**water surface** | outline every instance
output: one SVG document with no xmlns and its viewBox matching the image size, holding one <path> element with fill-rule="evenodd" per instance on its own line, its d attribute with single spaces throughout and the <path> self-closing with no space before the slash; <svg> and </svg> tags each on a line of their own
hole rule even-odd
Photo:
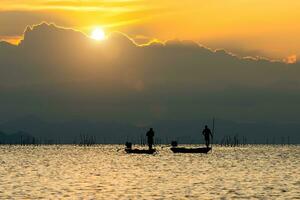
<svg viewBox="0 0 300 200">
<path fill-rule="evenodd" d="M 300 146 L 275 146 L 259 145 L 233 148 L 225 147 L 214 147 L 213 152 L 206 155 L 198 154 L 173 154 L 168 147 L 159 146 L 157 155 L 128 155 L 123 152 L 123 146 L 113 145 L 101 145 L 92 147 L 66 146 L 0 146 L 0 199 L 69 199 L 206 199 L 231 199 L 235 198 L 248 199 L 300 199 Z"/>
</svg>

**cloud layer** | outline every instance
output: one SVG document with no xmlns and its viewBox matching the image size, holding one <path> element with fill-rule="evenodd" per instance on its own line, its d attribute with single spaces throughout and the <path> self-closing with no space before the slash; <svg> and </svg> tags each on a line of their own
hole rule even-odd
<svg viewBox="0 0 300 200">
<path fill-rule="evenodd" d="M 155 120 L 177 120 L 207 118 L 213 116 L 226 119 L 249 121 L 258 121 L 265 120 L 269 121 L 296 122 L 300 109 L 299 103 L 300 97 L 300 64 L 288 64 L 280 62 L 274 62 L 264 59 L 242 58 L 232 55 L 223 50 L 213 51 L 190 41 L 169 41 L 164 44 L 160 43 L 152 43 L 148 45 L 138 46 L 132 40 L 122 33 L 113 33 L 103 42 L 96 42 L 79 32 L 69 29 L 60 28 L 53 25 L 43 24 L 25 30 L 24 39 L 19 46 L 14 46 L 4 42 L 0 42 L 0 108 L 3 120 L 15 118 L 21 116 L 32 114 L 52 119 L 82 119 L 127 121 L 137 124 L 150 123 Z"/>
</svg>

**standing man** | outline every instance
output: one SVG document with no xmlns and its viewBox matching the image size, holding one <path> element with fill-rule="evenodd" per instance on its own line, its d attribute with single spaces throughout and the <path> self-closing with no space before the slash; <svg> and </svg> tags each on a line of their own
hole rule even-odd
<svg viewBox="0 0 300 200">
<path fill-rule="evenodd" d="M 149 128 L 151 129 L 147 132 L 146 137 L 147 135 L 147 140 L 149 148 L 149 150 L 152 150 L 152 147 L 154 142 L 153 137 L 154 139 L 154 133 L 153 128 Z"/>
<path fill-rule="evenodd" d="M 209 129 L 207 125 L 205 125 L 205 127 L 203 131 L 202 132 L 203 136 L 204 135 L 206 146 L 208 148 L 210 144 L 210 137 L 213 137 L 211 130 Z"/>
</svg>

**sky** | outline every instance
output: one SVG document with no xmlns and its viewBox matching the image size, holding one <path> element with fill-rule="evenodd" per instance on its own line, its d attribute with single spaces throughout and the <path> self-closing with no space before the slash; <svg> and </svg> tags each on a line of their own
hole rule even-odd
<svg viewBox="0 0 300 200">
<path fill-rule="evenodd" d="M 247 136 L 248 139 L 265 142 L 266 138 L 275 138 L 278 143 L 282 137 L 290 137 L 293 143 L 299 143 L 300 81 L 300 63 L 290 64 L 271 60 L 239 57 L 223 50 L 215 51 L 190 41 L 171 40 L 165 43 L 155 42 L 144 45 L 138 45 L 126 34 L 119 32 L 110 33 L 105 40 L 97 41 L 82 32 L 64 28 L 51 24 L 44 23 L 25 30 L 24 38 L 18 46 L 0 42 L 0 112 L 0 130 L 10 133 L 17 132 L 21 130 L 43 138 L 65 138 L 70 142 L 83 132 L 109 138 L 111 142 L 124 142 L 127 136 L 137 137 L 149 127 L 154 127 L 160 137 L 170 136 L 170 138 L 185 136 L 187 143 L 191 141 L 190 135 L 199 142 L 199 131 L 205 123 L 210 125 L 213 117 L 217 119 L 218 138 L 227 135 L 238 134 Z"/>
<path fill-rule="evenodd" d="M 0 20 L 0 34 L 3 39 L 12 43 L 0 42 L 0 126 L 0 130 L 13 130 L 4 128 L 6 123 L 16 131 L 21 130 L 38 133 L 44 129 L 48 130 L 46 137 L 57 131 L 34 121 L 41 119 L 50 122 L 83 121 L 81 128 L 75 128 L 78 132 L 90 127 L 90 122 L 102 122 L 106 126 L 115 126 L 110 123 L 118 123 L 121 130 L 106 131 L 107 134 L 114 132 L 118 135 L 128 125 L 136 128 L 162 125 L 160 130 L 164 129 L 165 133 L 188 134 L 195 133 L 206 120 L 216 117 L 220 121 L 234 121 L 225 126 L 219 127 L 223 134 L 244 133 L 251 137 L 280 136 L 285 135 L 299 141 L 300 83 L 300 64 L 297 60 L 299 42 L 295 22 L 296 12 L 288 11 L 289 6 L 292 11 L 297 5 L 297 1 L 291 6 L 275 3 L 270 4 L 269 13 L 253 1 L 227 1 L 226 5 L 217 4 L 215 0 L 209 3 L 186 1 L 184 6 L 166 1 L 103 1 L 99 2 L 83 1 L 21 1 L 3 1 L 1 5 Z M 277 11 L 286 11 L 285 15 L 273 15 Z M 102 125 L 98 125 L 93 131 L 98 132 Z M 250 12 L 255 8 L 258 12 Z M 246 126 L 237 125 L 241 123 Z"/>
<path fill-rule="evenodd" d="M 209 1 L 205 0 L 187 0 L 183 1 L 163 0 L 69 0 L 62 1 L 53 0 L 1 0 L 0 13 L 0 40 L 5 40 L 17 44 L 22 37 L 27 25 L 39 24 L 44 21 L 54 23 L 60 26 L 76 29 L 90 35 L 94 27 L 102 27 L 106 33 L 120 31 L 128 35 L 138 43 L 145 43 L 150 40 L 157 39 L 163 41 L 175 39 L 196 41 L 201 44 L 214 49 L 225 49 L 242 56 L 260 56 L 292 62 L 296 61 L 300 54 L 300 1 L 296 0 L 215 0 Z"/>
</svg>

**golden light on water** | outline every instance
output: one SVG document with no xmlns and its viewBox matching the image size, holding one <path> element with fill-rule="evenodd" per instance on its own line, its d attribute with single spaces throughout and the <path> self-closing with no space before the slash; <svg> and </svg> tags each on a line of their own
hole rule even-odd
<svg viewBox="0 0 300 200">
<path fill-rule="evenodd" d="M 99 41 L 104 40 L 106 38 L 105 33 L 103 30 L 104 29 L 102 29 L 98 27 L 99 28 L 96 28 L 92 31 L 91 36 L 92 39 Z"/>
<path fill-rule="evenodd" d="M 242 199 L 270 199 L 297 199 L 299 195 L 299 173 L 300 167 L 299 163 L 300 147 L 296 145 L 250 145 L 246 147 L 225 147 L 215 146 L 213 152 L 206 155 L 189 155 L 183 154 L 173 155 L 169 148 L 161 148 L 164 146 L 155 146 L 160 150 L 156 156 L 126 155 L 120 145 L 100 145 L 89 148 L 68 145 L 54 146 L 39 145 L 35 147 L 29 146 L 12 146 L 2 145 L 0 149 L 0 172 L 1 176 L 0 189 L 0 199 L 11 199 L 15 197 L 22 199 L 57 199 L 61 197 L 73 199 L 79 198 L 84 199 L 138 199 L 142 198 L 151 200 L 157 197 L 164 199 L 231 199 L 240 197 Z M 53 178 L 53 174 L 58 175 Z"/>
</svg>

